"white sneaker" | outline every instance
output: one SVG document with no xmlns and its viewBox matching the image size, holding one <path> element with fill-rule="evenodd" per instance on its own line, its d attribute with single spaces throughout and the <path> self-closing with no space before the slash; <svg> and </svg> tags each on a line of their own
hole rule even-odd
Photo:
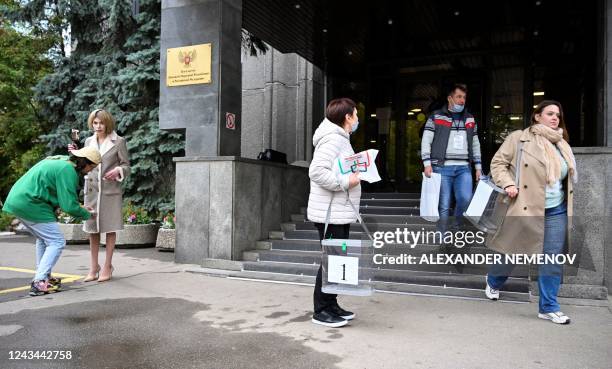
<svg viewBox="0 0 612 369">
<path fill-rule="evenodd" d="M 491 288 L 489 284 L 488 283 L 488 276 L 485 276 L 485 282 L 486 284 L 485 293 L 488 299 L 495 301 L 499 299 L 499 290 Z"/>
<path fill-rule="evenodd" d="M 569 324 L 570 322 L 570 318 L 560 311 L 556 312 L 546 313 L 540 313 L 538 314 L 538 318 L 552 321 L 553 323 L 560 324 Z"/>
</svg>

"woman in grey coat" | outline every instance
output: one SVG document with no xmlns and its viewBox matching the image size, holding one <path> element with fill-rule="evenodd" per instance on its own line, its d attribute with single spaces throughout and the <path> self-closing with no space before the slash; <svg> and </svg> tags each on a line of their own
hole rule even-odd
<svg viewBox="0 0 612 369">
<path fill-rule="evenodd" d="M 94 209 L 98 216 L 85 222 L 83 229 L 90 235 L 91 264 L 90 270 L 83 282 L 95 281 L 102 282 L 110 280 L 112 275 L 112 258 L 116 240 L 116 231 L 123 230 L 122 203 L 123 205 L 121 182 L 129 175 L 130 167 L 126 140 L 115 133 L 115 121 L 110 113 L 102 109 L 98 109 L 89 114 L 88 125 L 95 133 L 85 140 L 85 146 L 91 146 L 99 150 L 103 161 L 85 177 L 85 205 Z M 103 268 L 98 263 L 98 256 L 101 232 L 106 234 L 106 258 Z"/>
</svg>

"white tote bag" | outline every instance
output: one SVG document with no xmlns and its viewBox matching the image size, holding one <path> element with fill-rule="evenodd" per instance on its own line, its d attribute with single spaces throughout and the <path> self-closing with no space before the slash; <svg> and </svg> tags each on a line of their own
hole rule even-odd
<svg viewBox="0 0 612 369">
<path fill-rule="evenodd" d="M 496 186 L 492 178 L 487 176 L 481 176 L 479 183 L 468 207 L 463 215 L 476 227 L 480 230 L 492 234 L 496 232 L 502 224 L 506 216 L 510 203 L 510 199 L 506 194 L 506 190 Z M 520 179 L 520 168 L 522 152 L 522 142 L 518 142 L 515 168 L 515 185 L 519 189 Z"/>
<path fill-rule="evenodd" d="M 485 176 L 481 176 L 475 192 L 467 209 L 462 215 L 471 222 L 475 227 L 484 232 L 493 233 L 497 231 L 504 219 L 509 205 L 509 199 L 504 190 L 495 185 L 489 177 Z"/>
<path fill-rule="evenodd" d="M 438 221 L 439 217 L 438 207 L 441 182 L 441 175 L 437 173 L 432 173 L 430 178 L 423 173 L 422 178 L 423 176 L 420 203 L 420 216 L 426 220 L 433 222 Z"/>
</svg>

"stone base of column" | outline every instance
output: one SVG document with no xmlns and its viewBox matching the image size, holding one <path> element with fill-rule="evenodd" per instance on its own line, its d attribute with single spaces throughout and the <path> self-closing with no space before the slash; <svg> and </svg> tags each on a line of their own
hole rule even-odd
<svg viewBox="0 0 612 369">
<path fill-rule="evenodd" d="M 210 259 L 229 260 L 241 260 L 243 250 L 252 249 L 258 240 L 267 239 L 269 231 L 276 230 L 283 221 L 289 220 L 292 213 L 296 213 L 307 203 L 309 191 L 308 168 L 273 163 L 231 156 L 223 157 L 193 157 L 175 158 L 176 166 L 176 185 L 175 189 L 176 215 L 176 239 L 175 262 L 210 266 Z"/>
</svg>

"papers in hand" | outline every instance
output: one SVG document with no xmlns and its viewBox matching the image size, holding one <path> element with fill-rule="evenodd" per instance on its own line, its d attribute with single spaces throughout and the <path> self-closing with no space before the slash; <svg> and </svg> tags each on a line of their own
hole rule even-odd
<svg viewBox="0 0 612 369">
<path fill-rule="evenodd" d="M 335 161 L 334 172 L 339 176 L 349 175 L 353 173 L 359 173 L 359 178 L 370 183 L 381 181 L 375 162 L 378 152 L 378 150 L 370 149 L 369 150 L 363 151 L 347 157 L 338 157 Z"/>
</svg>

